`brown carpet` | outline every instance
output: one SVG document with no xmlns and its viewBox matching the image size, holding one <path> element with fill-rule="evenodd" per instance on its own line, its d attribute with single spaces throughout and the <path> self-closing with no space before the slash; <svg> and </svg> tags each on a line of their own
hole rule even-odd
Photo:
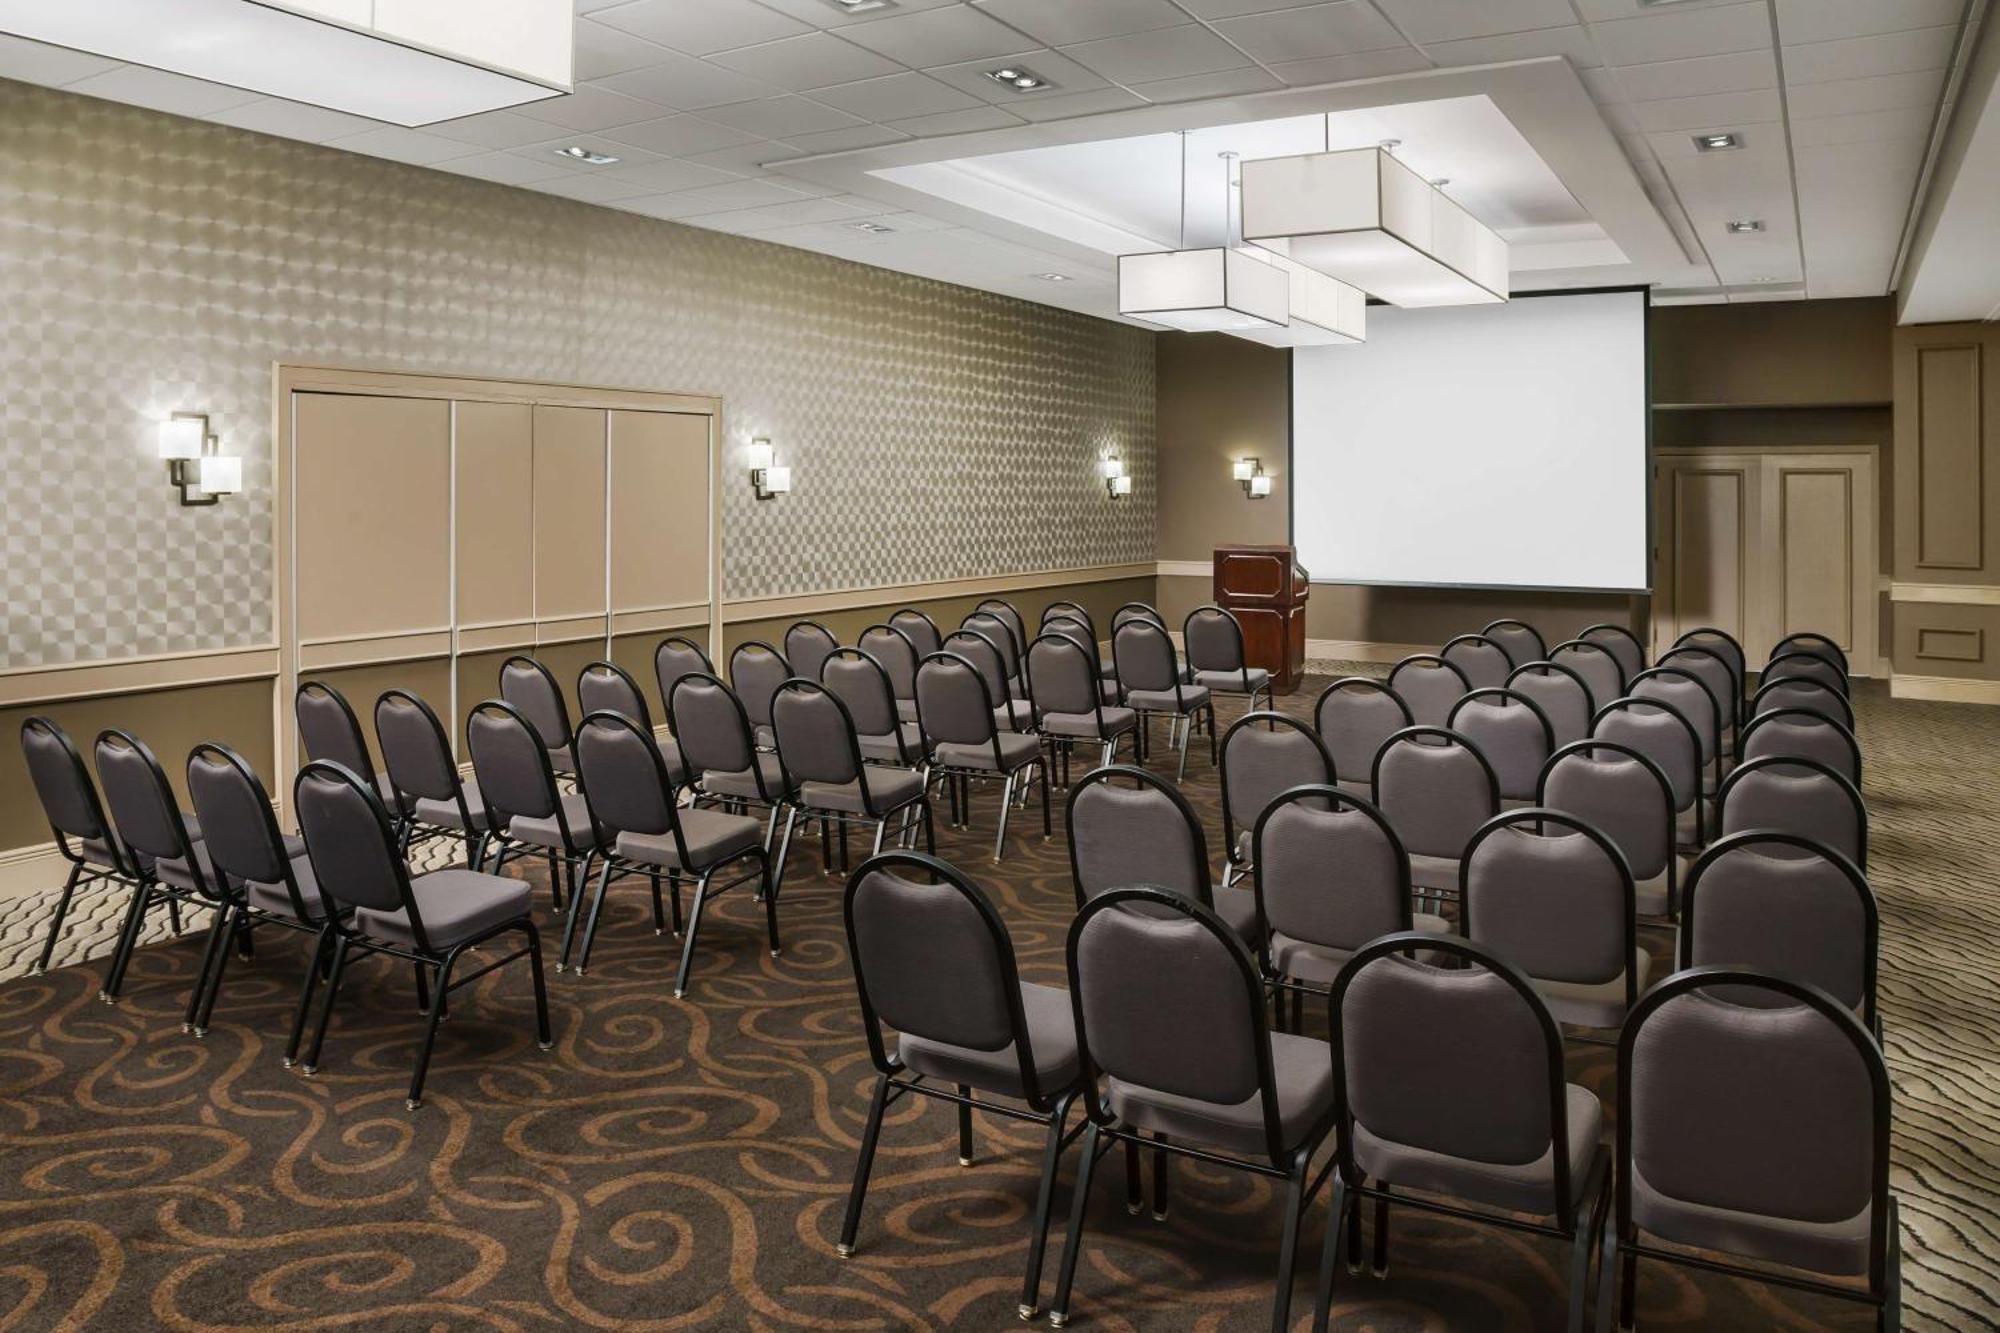
<svg viewBox="0 0 2000 1333">
<path fill-rule="evenodd" d="M 298 945 L 267 930 L 254 964 L 233 969 L 208 1040 L 182 1035 L 179 1018 L 201 945 L 195 936 L 141 951 L 117 1009 L 97 1002 L 98 963 L 0 984 L 0 1329 L 128 1329 L 985 1328 L 1012 1327 L 1040 1141 L 1031 1126 L 980 1116 L 975 1168 L 958 1168 L 950 1108 L 910 1098 L 890 1113 L 855 1258 L 841 1262 L 832 1250 L 872 1076 L 859 1034 L 835 882 L 818 876 L 817 840 L 801 843 L 783 899 L 784 956 L 771 960 L 747 892 L 724 898 L 705 930 L 688 1001 L 672 1000 L 673 940 L 654 937 L 642 885 L 615 888 L 588 977 L 550 975 L 557 1050 L 535 1049 L 525 965 L 488 978 L 458 1001 L 441 1036 L 422 1111 L 402 1105 L 420 1020 L 407 970 L 372 961 L 350 974 L 317 1078 L 304 1079 L 278 1062 L 303 958 Z M 1994 873 L 2000 866 L 2000 803 L 1990 781 L 2000 713 L 1890 702 L 1864 689 L 1861 710 L 1884 927 L 1883 1008 L 1898 1092 L 1897 1189 L 1904 1205 L 1906 1302 L 1911 1327 L 1989 1327 L 1995 1318 L 1996 1020 Z M 1170 1220 L 1128 1217 L 1116 1171 L 1100 1172 L 1072 1310 L 1076 1324 L 1109 1329 L 1255 1329 L 1267 1323 L 1278 1225 L 1270 1181 L 1181 1162 Z M 1565 1254 L 1552 1242 L 1404 1212 L 1397 1215 L 1388 1278 L 1341 1276 L 1337 1327 L 1358 1330 L 1560 1328 Z M 1025 978 L 1059 983 L 1071 897 L 1058 794 L 1056 840 L 1040 842 L 1038 816 L 1021 820 L 1004 867 L 989 864 L 994 798 L 979 800 L 972 834 L 946 833 L 940 848 L 990 889 L 1012 929 Z M 1649 1265 L 1641 1271 L 1641 1326 L 1652 1329 L 1864 1328 L 1870 1316 L 1839 1302 Z M 1323 1197 L 1308 1216 L 1295 1301 L 1305 1320 L 1324 1216 Z M 1570 1073 L 1610 1100 L 1611 1052 L 1579 1044 Z M 1215 778 L 1202 755 L 1187 787 L 1219 846 Z M 1051 1241 L 1045 1306 L 1062 1242 Z M 1056 1199 L 1065 1211 L 1074 1149 Z"/>
</svg>

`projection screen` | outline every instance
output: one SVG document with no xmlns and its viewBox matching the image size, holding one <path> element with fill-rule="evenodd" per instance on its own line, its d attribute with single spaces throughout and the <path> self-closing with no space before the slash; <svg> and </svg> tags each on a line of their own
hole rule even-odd
<svg viewBox="0 0 2000 1333">
<path fill-rule="evenodd" d="M 1644 291 L 1522 296 L 1500 305 L 1369 310 L 1367 343 L 1293 350 L 1292 533 L 1300 561 L 1315 582 L 1640 592 L 1649 589 L 1649 414 Z"/>
</svg>

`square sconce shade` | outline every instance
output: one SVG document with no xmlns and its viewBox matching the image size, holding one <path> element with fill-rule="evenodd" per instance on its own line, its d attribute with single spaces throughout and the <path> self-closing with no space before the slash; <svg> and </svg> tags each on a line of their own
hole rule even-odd
<svg viewBox="0 0 2000 1333">
<path fill-rule="evenodd" d="M 1244 162 L 1241 172 L 1244 239 L 1400 307 L 1492 303 L 1507 300 L 1509 273 L 1507 242 L 1382 149 L 1368 148 Z"/>
<path fill-rule="evenodd" d="M 180 461 L 197 459 L 202 456 L 205 436 L 205 421 L 199 416 L 174 417 L 160 423 L 158 430 L 158 455 L 162 460 Z"/>
<path fill-rule="evenodd" d="M 1115 497 L 1129 496 L 1132 492 L 1133 486 L 1133 478 L 1128 474 L 1122 474 L 1109 480 L 1109 486 L 1110 494 Z"/>
<path fill-rule="evenodd" d="M 573 12 L 568 0 L 90 0 L 0 0 L 0 31 L 284 99 L 409 127 L 551 98 L 571 91 Z"/>
<path fill-rule="evenodd" d="M 1126 255 L 1119 258 L 1119 313 L 1182 331 L 1234 331 L 1283 327 L 1288 321 L 1290 286 L 1284 270 L 1235 249 L 1213 248 Z"/>
<path fill-rule="evenodd" d="M 755 471 L 768 469 L 772 467 L 774 460 L 773 446 L 769 440 L 760 438 L 752 441 L 746 450 L 746 458 L 749 469 Z"/>
<path fill-rule="evenodd" d="M 788 466 L 772 466 L 765 470 L 764 489 L 773 494 L 787 493 L 792 489 L 791 470 Z"/>
<path fill-rule="evenodd" d="M 242 488 L 242 459 L 235 456 L 213 455 L 198 459 L 189 482 L 203 494 L 215 495 L 239 493 Z"/>
<path fill-rule="evenodd" d="M 1272 478 L 1267 474 L 1259 474 L 1248 479 L 1248 495 L 1252 498 L 1265 498 L 1271 494 L 1272 486 Z"/>
<path fill-rule="evenodd" d="M 1244 458 L 1233 461 L 1232 472 L 1233 479 L 1239 482 L 1249 481 L 1258 474 L 1260 460 L 1253 458 Z"/>
</svg>

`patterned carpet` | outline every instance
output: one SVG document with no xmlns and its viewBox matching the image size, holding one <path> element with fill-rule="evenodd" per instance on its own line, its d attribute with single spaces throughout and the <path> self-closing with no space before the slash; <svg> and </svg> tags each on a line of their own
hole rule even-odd
<svg viewBox="0 0 2000 1333">
<path fill-rule="evenodd" d="M 958 1167 L 950 1108 L 913 1098 L 891 1111 L 854 1259 L 837 1260 L 833 1245 L 872 1077 L 858 1031 L 835 882 L 818 876 L 816 840 L 803 845 L 783 894 L 784 956 L 770 959 L 749 897 L 725 897 L 705 932 L 688 1002 L 671 1000 L 672 941 L 656 938 L 636 884 L 608 909 L 589 976 L 550 976 L 557 1050 L 535 1050 L 525 967 L 487 977 L 452 1008 L 420 1113 L 402 1107 L 419 1020 L 407 971 L 373 961 L 351 973 L 317 1078 L 282 1069 L 278 1055 L 303 962 L 299 947 L 268 932 L 254 964 L 233 970 L 207 1041 L 182 1035 L 179 1016 L 200 948 L 195 936 L 141 951 L 119 1008 L 97 1003 L 98 964 L 0 984 L 0 1329 L 116 1329 L 999 1328 L 1012 1326 L 1039 1140 L 1032 1127 L 981 1115 L 974 1169 Z M 2000 712 L 1890 701 L 1867 686 L 1859 699 L 1884 937 L 1882 1000 L 1897 1095 L 1896 1176 L 1905 1229 L 1905 1302 L 1910 1327 L 1995 1326 L 2000 1182 L 1999 945 L 2000 794 L 1991 778 Z M 1100 1174 L 1072 1310 L 1076 1323 L 1099 1329 L 1258 1329 L 1267 1322 L 1278 1225 L 1269 1181 L 1179 1162 L 1169 1220 L 1128 1217 L 1114 1171 Z M 1341 1277 L 1337 1327 L 1358 1330 L 1559 1328 L 1564 1255 L 1548 1241 L 1399 1212 L 1387 1279 Z M 1046 844 L 1029 818 L 1002 868 L 988 862 L 994 804 L 985 797 L 970 834 L 947 834 L 940 848 L 990 889 L 1013 933 L 1025 978 L 1061 982 L 1061 942 L 1073 908 L 1062 832 Z M 1865 1328 L 1866 1313 L 1823 1299 L 1648 1265 L 1642 1272 L 1641 1325 L 1650 1329 Z M 1610 1098 L 1610 1051 L 1577 1045 L 1570 1074 Z M 1203 757 L 1192 765 L 1187 789 L 1219 842 L 1215 778 Z M 1324 1204 L 1309 1215 L 1294 1313 L 1307 1314 Z M 35 907 L 9 911 L 7 936 L 18 939 Z M 1061 1241 L 1052 1239 L 1045 1303 Z M 1064 1210 L 1073 1152 L 1056 1199 Z"/>
</svg>

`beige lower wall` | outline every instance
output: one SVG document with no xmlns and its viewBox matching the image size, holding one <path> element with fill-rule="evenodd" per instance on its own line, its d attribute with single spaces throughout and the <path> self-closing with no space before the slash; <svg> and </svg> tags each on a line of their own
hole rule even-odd
<svg viewBox="0 0 2000 1333">
<path fill-rule="evenodd" d="M 799 619 L 813 619 L 824 625 L 843 643 L 853 643 L 863 629 L 885 621 L 897 609 L 911 606 L 929 616 L 948 632 L 988 596 L 1003 598 L 1016 606 L 1033 634 L 1044 608 L 1056 601 L 1074 601 L 1089 611 L 1101 635 L 1108 634 L 1111 616 L 1119 606 L 1132 601 L 1154 602 L 1158 581 L 1151 575 L 1102 581 L 1074 582 L 1033 588 L 932 598 L 906 597 L 865 607 L 825 612 L 808 616 L 797 615 L 729 623 L 725 627 L 725 651 L 745 642 L 759 639 L 781 648 L 785 630 Z"/>
</svg>

